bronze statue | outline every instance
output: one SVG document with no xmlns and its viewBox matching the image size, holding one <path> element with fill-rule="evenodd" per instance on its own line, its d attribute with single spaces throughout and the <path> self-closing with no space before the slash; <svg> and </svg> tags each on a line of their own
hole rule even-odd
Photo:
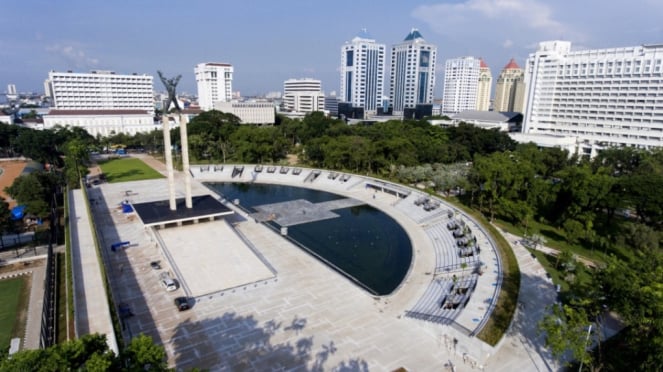
<svg viewBox="0 0 663 372">
<path fill-rule="evenodd" d="M 157 71 L 160 78 L 166 89 L 168 93 L 168 100 L 164 109 L 164 113 L 166 113 L 170 106 L 171 102 L 173 103 L 176 111 L 178 112 L 182 111 L 177 100 L 176 93 L 176 87 L 182 75 L 179 75 L 174 78 L 169 79 L 163 76 L 162 71 Z"/>
</svg>

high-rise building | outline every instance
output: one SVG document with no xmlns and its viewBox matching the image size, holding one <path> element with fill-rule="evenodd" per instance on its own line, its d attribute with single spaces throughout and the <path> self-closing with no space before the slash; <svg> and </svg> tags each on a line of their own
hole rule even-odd
<svg viewBox="0 0 663 372">
<path fill-rule="evenodd" d="M 15 84 L 8 84 L 7 87 L 7 94 L 6 96 L 8 101 L 16 100 L 18 97 Z"/>
<path fill-rule="evenodd" d="M 201 109 L 206 111 L 214 108 L 214 103 L 218 101 L 227 102 L 231 100 L 232 94 L 233 66 L 226 63 L 199 63 L 194 69 L 197 85 L 199 105 Z"/>
<path fill-rule="evenodd" d="M 469 56 L 446 60 L 445 69 L 442 113 L 456 113 L 468 110 L 475 110 L 477 106 L 477 97 L 481 68 L 481 64 L 480 60 L 474 57 Z"/>
<path fill-rule="evenodd" d="M 577 137 L 583 153 L 592 155 L 603 146 L 631 146 L 643 148 L 663 147 L 663 44 L 591 50 L 571 51 L 571 41 L 547 41 L 539 43 L 539 49 L 530 55 L 526 63 L 525 82 L 526 88 L 523 133 L 545 133 Z"/>
<path fill-rule="evenodd" d="M 394 115 L 403 115 L 406 109 L 414 109 L 419 105 L 432 105 L 435 82 L 435 68 L 437 47 L 425 41 L 418 29 L 412 29 L 403 42 L 392 46 L 391 53 L 390 92 L 390 101 L 392 105 Z"/>
<path fill-rule="evenodd" d="M 490 102 L 492 83 L 492 75 L 489 66 L 485 63 L 483 59 L 480 59 L 480 68 L 478 84 L 477 89 L 477 93 L 476 110 L 481 111 L 488 111 L 490 108 Z"/>
<path fill-rule="evenodd" d="M 305 112 L 324 111 L 324 93 L 322 92 L 320 80 L 306 78 L 304 79 L 289 79 L 284 82 L 283 106 L 285 111 L 298 112 Z"/>
<path fill-rule="evenodd" d="M 49 72 L 48 86 L 53 99 L 54 108 L 61 110 L 145 110 L 152 115 L 154 114 L 153 81 L 153 76 L 142 74 L 121 75 L 111 71 L 98 71 L 88 73 L 58 72 L 53 71 Z"/>
<path fill-rule="evenodd" d="M 504 112 L 523 112 L 523 102 L 525 90 L 524 79 L 524 72 L 512 58 L 501 72 L 497 80 L 494 104 L 493 106 L 495 111 Z"/>
<path fill-rule="evenodd" d="M 382 107 L 382 102 L 385 67 L 385 54 L 386 46 L 378 43 L 367 34 L 365 29 L 360 34 L 341 47 L 341 72 L 340 101 L 349 103 L 354 107 L 362 107 L 366 116 L 376 115 L 378 107 Z"/>
</svg>

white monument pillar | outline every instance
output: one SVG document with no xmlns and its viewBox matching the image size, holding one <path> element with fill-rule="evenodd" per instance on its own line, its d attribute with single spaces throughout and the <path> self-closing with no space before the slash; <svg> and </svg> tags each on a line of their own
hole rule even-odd
<svg viewBox="0 0 663 372">
<path fill-rule="evenodd" d="M 166 163 L 169 192 L 169 202 L 170 210 L 175 211 L 176 209 L 175 186 L 173 164 L 172 151 L 171 147 L 170 126 L 169 127 L 170 116 L 165 114 L 162 118 L 163 122 L 164 151 Z"/>
<path fill-rule="evenodd" d="M 187 122 L 187 118 L 180 113 L 179 116 L 180 128 L 181 146 L 181 150 L 183 169 L 185 184 L 185 200 L 186 208 L 192 209 L 191 176 L 189 162 L 188 145 Z"/>
</svg>

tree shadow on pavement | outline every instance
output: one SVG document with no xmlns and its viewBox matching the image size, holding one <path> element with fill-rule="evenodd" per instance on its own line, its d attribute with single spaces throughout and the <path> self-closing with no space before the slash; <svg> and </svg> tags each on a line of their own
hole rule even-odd
<svg viewBox="0 0 663 372">
<path fill-rule="evenodd" d="M 548 307 L 556 303 L 557 299 L 557 295 L 554 283 L 544 276 L 526 274 L 521 272 L 521 285 L 517 309 L 510 327 L 505 336 L 511 338 L 512 347 L 524 347 L 529 358 L 535 366 L 545 366 L 547 370 L 555 370 L 559 367 L 552 356 L 551 352 L 545 347 L 545 335 L 539 331 L 539 323 L 549 311 Z"/>
<path fill-rule="evenodd" d="M 345 371 L 368 371 L 368 364 L 362 359 L 345 360 L 336 366 L 329 368 L 326 364 L 329 358 L 338 351 L 333 341 L 316 343 L 315 336 L 299 336 L 300 332 L 308 325 L 306 319 L 296 316 L 290 324 L 285 325 L 273 319 L 262 324 L 252 316 L 244 316 L 231 312 L 227 312 L 220 317 L 198 321 L 187 320 L 177 325 L 169 344 L 172 348 L 176 369 L 189 369 L 196 368 L 227 371 L 263 371 L 276 370 L 320 372 L 324 370 Z"/>
</svg>

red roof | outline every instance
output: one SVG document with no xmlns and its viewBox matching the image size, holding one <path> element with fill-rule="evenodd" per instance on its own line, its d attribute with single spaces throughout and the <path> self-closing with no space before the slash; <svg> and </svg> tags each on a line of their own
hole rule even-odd
<svg viewBox="0 0 663 372">
<path fill-rule="evenodd" d="M 484 60 L 480 58 L 480 68 L 487 68 L 490 67 L 486 64 Z"/>
<path fill-rule="evenodd" d="M 520 69 L 520 68 L 513 58 L 509 61 L 509 63 L 503 68 L 506 69 Z"/>
</svg>

